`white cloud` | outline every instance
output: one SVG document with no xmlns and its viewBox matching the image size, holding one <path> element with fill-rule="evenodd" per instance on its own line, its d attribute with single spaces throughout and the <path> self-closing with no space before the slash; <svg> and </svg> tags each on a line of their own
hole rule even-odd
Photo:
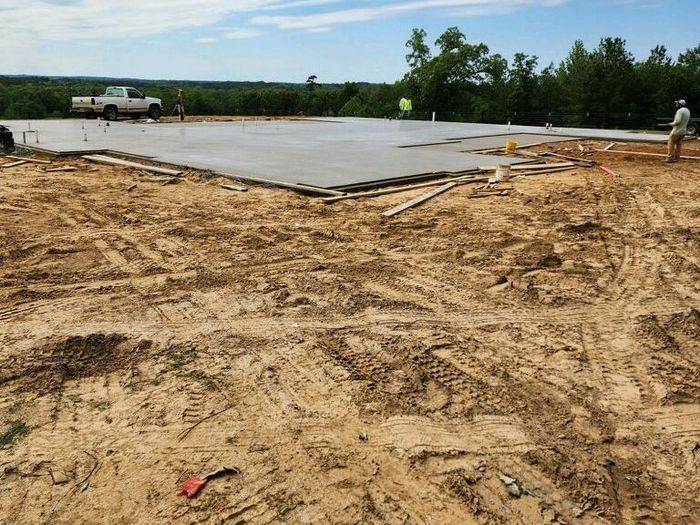
<svg viewBox="0 0 700 525">
<path fill-rule="evenodd" d="M 223 38 L 230 39 L 242 39 L 253 38 L 264 34 L 260 31 L 255 29 L 237 28 L 232 30 L 225 33 Z"/>
<path fill-rule="evenodd" d="M 421 11 L 451 9 L 451 13 L 466 16 L 491 13 L 504 13 L 530 6 L 554 6 L 563 4 L 570 0 L 418 0 L 416 1 L 386 3 L 372 7 L 354 8 L 307 15 L 287 16 L 254 16 L 251 21 L 253 24 L 274 26 L 283 29 L 300 29 L 327 28 L 334 25 L 362 22 Z"/>
<path fill-rule="evenodd" d="M 201 37 L 203 38 L 198 38 L 194 40 L 195 43 L 200 44 L 207 44 L 216 42 L 217 40 L 216 38 L 208 37 Z"/>
<path fill-rule="evenodd" d="M 92 39 L 127 38 L 147 36 L 186 29 L 210 26 L 220 22 L 226 17 L 232 15 L 243 16 L 257 11 L 326 5 L 337 0 L 134 0 L 120 0 L 116 2 L 105 0 L 0 0 L 0 35 L 27 35 L 35 39 L 53 41 L 68 41 Z"/>
<path fill-rule="evenodd" d="M 506 12 L 529 6 L 547 6 L 558 5 L 570 0 L 363 0 L 362 6 L 325 11 L 318 11 L 332 5 L 357 6 L 359 2 L 347 0 L 121 0 L 114 2 L 103 0 L 0 0 L 0 34 L 46 41 L 98 40 L 140 37 L 214 26 L 234 16 L 239 25 L 242 17 L 253 17 L 248 21 L 254 25 L 266 25 L 282 29 L 298 29 L 316 32 L 327 31 L 335 25 L 362 22 L 419 11 L 437 11 L 446 15 L 449 9 L 463 16 L 488 12 Z M 250 38 L 261 34 L 256 29 L 241 27 L 228 32 L 226 38 Z M 272 10 L 291 10 L 294 14 L 302 10 L 303 14 L 279 15 L 262 15 Z M 202 37 L 196 42 L 207 43 Z"/>
</svg>

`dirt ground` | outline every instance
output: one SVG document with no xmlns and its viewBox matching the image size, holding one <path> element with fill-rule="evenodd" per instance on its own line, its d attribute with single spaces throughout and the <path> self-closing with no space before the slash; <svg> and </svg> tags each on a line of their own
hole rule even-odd
<svg viewBox="0 0 700 525">
<path fill-rule="evenodd" d="M 596 167 L 514 181 L 517 191 L 506 197 L 467 199 L 472 187 L 462 185 L 394 218 L 381 220 L 379 213 L 426 190 L 331 204 L 283 190 L 252 186 L 246 194 L 223 190 L 221 179 L 205 180 L 192 172 L 178 182 L 115 167 L 82 165 L 78 159 L 62 159 L 52 164 L 80 166 L 75 173 L 44 173 L 38 164 L 0 171 L 0 524 L 155 523 L 452 524 L 549 523 L 700 524 L 700 160 L 667 165 L 661 159 L 597 153 L 592 156 L 620 175 L 610 177 Z M 224 466 L 237 467 L 240 474 L 213 479 L 193 501 L 176 495 L 183 479 Z M 663 151 L 662 145 L 624 145 L 642 151 Z M 700 142 L 688 142 L 685 152 L 700 156 Z"/>
</svg>

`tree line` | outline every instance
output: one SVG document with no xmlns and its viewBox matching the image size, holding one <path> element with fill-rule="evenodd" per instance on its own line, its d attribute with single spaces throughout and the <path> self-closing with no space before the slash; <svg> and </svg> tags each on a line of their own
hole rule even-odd
<svg viewBox="0 0 700 525">
<path fill-rule="evenodd" d="M 457 27 L 449 27 L 430 45 L 425 30 L 414 28 L 406 44 L 408 71 L 403 78 L 391 84 L 376 84 L 349 82 L 342 84 L 322 84 L 314 74 L 301 83 L 159 81 L 120 79 L 22 77 L 0 77 L 0 119 L 30 119 L 71 117 L 71 97 L 103 91 L 107 85 L 133 85 L 149 95 L 162 99 L 165 115 L 174 107 L 177 88 L 185 89 L 186 112 L 193 115 L 312 115 L 325 116 L 396 117 L 399 97 L 406 95 L 413 100 L 414 118 L 429 119 L 434 111 L 438 120 L 541 125 L 601 127 L 654 128 L 658 116 L 668 120 L 673 110 L 672 101 L 684 97 L 692 109 L 700 104 L 700 45 L 687 50 L 674 59 L 662 44 L 654 47 L 646 58 L 638 60 L 627 50 L 625 40 L 618 38 L 603 38 L 594 49 L 587 49 L 581 41 L 576 41 L 561 64 L 540 68 L 538 56 L 516 53 L 510 62 L 498 53 L 491 53 L 487 45 L 470 43 Z"/>
</svg>

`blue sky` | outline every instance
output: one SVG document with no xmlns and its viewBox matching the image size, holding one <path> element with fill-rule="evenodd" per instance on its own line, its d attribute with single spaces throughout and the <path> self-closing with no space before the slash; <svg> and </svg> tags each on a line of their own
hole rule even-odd
<svg viewBox="0 0 700 525">
<path fill-rule="evenodd" d="M 627 40 L 628 48 L 638 59 L 644 59 L 655 44 L 663 43 L 674 58 L 683 50 L 700 45 L 700 0 L 232 0 L 0 0 L 0 32 L 3 36 L 3 51 L 0 55 L 0 74 L 89 75 L 168 79 L 225 80 L 304 81 L 312 73 L 322 82 L 364 81 L 393 82 L 406 72 L 404 44 L 414 26 L 425 28 L 432 43 L 448 26 L 458 26 L 471 42 L 483 42 L 510 60 L 516 51 L 539 56 L 541 67 L 564 58 L 575 39 L 582 39 L 590 49 L 604 36 L 619 36 Z"/>
</svg>

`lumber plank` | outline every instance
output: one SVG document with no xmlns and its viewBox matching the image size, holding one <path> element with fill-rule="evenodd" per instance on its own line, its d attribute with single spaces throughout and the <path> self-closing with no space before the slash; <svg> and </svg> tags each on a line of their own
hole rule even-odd
<svg viewBox="0 0 700 525">
<path fill-rule="evenodd" d="M 553 152 L 543 152 L 542 155 L 551 156 L 559 158 L 565 159 L 578 164 L 584 167 L 590 167 L 594 165 L 594 161 L 587 160 L 561 154 Z"/>
<path fill-rule="evenodd" d="M 226 189 L 232 191 L 244 192 L 248 191 L 248 187 L 243 186 L 225 184 L 220 186 L 224 189 Z"/>
<path fill-rule="evenodd" d="M 172 176 L 178 176 L 182 174 L 182 171 L 174 170 L 155 166 L 151 166 L 108 156 L 98 155 L 85 155 L 81 158 L 92 161 L 105 164 L 129 167 L 160 174 Z"/>
<path fill-rule="evenodd" d="M 236 181 L 240 181 L 241 180 L 254 183 L 276 186 L 278 187 L 322 195 L 334 197 L 344 195 L 343 193 L 336 190 L 307 186 L 300 184 L 290 183 L 255 177 L 245 176 L 236 176 L 221 172 L 214 172 L 216 175 Z"/>
<path fill-rule="evenodd" d="M 16 161 L 0 165 L 0 168 L 9 168 L 22 165 L 27 163 L 27 161 L 23 160 L 19 160 L 21 161 Z"/>
<path fill-rule="evenodd" d="M 363 192 L 351 193 L 339 196 L 328 197 L 321 200 L 325 203 L 331 203 L 349 199 L 354 199 L 366 197 L 372 197 L 396 193 L 440 185 L 449 182 L 460 182 L 458 183 L 477 181 L 482 181 L 487 180 L 487 177 L 476 177 L 472 175 L 466 175 L 459 177 L 445 178 L 427 182 L 401 186 L 391 187 L 379 190 L 375 190 Z"/>
<path fill-rule="evenodd" d="M 59 172 L 72 172 L 77 170 L 77 168 L 72 166 L 64 166 L 66 167 L 62 167 L 50 168 L 44 169 L 44 172 L 48 173 Z"/>
<path fill-rule="evenodd" d="M 667 154 L 660 153 L 640 152 L 620 150 L 614 150 L 596 149 L 595 151 L 601 152 L 621 154 L 634 155 L 646 156 L 661 157 L 667 157 Z M 682 156 L 679 158 L 686 160 L 700 160 L 700 156 Z"/>
<path fill-rule="evenodd" d="M 613 148 L 616 144 L 615 142 L 612 142 L 604 148 L 603 149 L 604 151 L 608 151 Z"/>
<path fill-rule="evenodd" d="M 27 162 L 35 163 L 40 164 L 51 164 L 51 161 L 48 161 L 39 159 L 35 159 L 27 157 L 22 157 L 11 155 L 7 155 L 6 157 L 11 159 L 18 160 L 23 160 Z"/>
<path fill-rule="evenodd" d="M 472 151 L 464 150 L 474 154 L 487 154 L 499 152 L 505 152 L 505 142 L 503 146 L 496 148 L 492 148 Z M 540 143 L 524 144 L 518 145 L 515 149 L 517 150 L 527 148 L 548 144 L 547 142 L 538 142 Z"/>
<path fill-rule="evenodd" d="M 546 169 L 564 167 L 570 167 L 575 165 L 571 162 L 564 162 L 562 163 L 540 164 L 529 164 L 515 165 L 511 166 L 511 171 L 531 170 Z M 495 171 L 497 166 L 479 166 L 478 169 L 482 171 Z"/>
<path fill-rule="evenodd" d="M 457 186 L 457 182 L 449 182 L 430 191 L 422 194 L 409 201 L 388 210 L 380 214 L 384 217 L 392 217 L 407 209 L 417 206 L 430 199 Z"/>
<path fill-rule="evenodd" d="M 575 165 L 570 167 L 564 167 L 549 169 L 545 169 L 532 172 L 525 172 L 517 175 L 522 176 L 528 176 L 526 177 L 537 175 L 553 173 L 557 173 L 567 171 L 576 170 L 577 168 Z"/>
</svg>

